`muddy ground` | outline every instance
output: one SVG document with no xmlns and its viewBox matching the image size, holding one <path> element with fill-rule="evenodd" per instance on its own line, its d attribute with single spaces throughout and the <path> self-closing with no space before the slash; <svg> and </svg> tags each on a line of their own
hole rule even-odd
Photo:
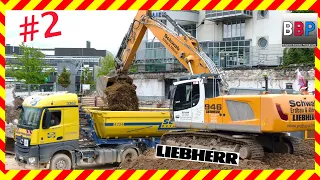
<svg viewBox="0 0 320 180">
<path fill-rule="evenodd" d="M 6 158 L 5 169 L 8 170 L 19 170 L 24 169 L 22 168 L 16 163 L 13 155 L 10 155 L 6 154 Z M 105 165 L 104 166 L 93 164 L 89 164 L 91 165 L 83 165 L 75 168 L 80 170 L 83 169 L 93 169 L 100 170 L 109 169 L 113 169 L 117 166 L 111 164 Z"/>
<path fill-rule="evenodd" d="M 175 160 L 155 158 L 155 150 L 149 150 L 144 153 L 144 155 L 139 156 L 136 160 L 128 161 L 121 163 L 119 169 L 222 169 L 220 170 L 227 169 L 315 169 L 314 154 L 314 140 L 305 140 L 305 154 L 301 156 L 298 156 L 290 154 L 276 154 L 266 153 L 265 157 L 262 161 L 252 160 L 240 160 L 240 166 L 221 165 L 210 163 L 191 162 L 182 160 Z"/>
<path fill-rule="evenodd" d="M 306 150 L 310 150 L 307 153 L 301 156 L 297 156 L 290 154 L 273 154 L 267 153 L 263 161 L 245 160 L 241 160 L 239 166 L 233 166 L 221 165 L 210 163 L 203 163 L 193 162 L 174 160 L 169 160 L 156 158 L 154 154 L 154 150 L 148 150 L 142 155 L 137 159 L 132 162 L 128 161 L 121 163 L 119 167 L 112 165 L 106 165 L 102 166 L 96 165 L 86 165 L 77 167 L 76 169 L 189 169 L 222 169 L 220 170 L 233 169 L 314 169 L 314 140 L 306 140 Z M 21 169 L 15 161 L 13 155 L 6 154 L 6 169 Z"/>
</svg>

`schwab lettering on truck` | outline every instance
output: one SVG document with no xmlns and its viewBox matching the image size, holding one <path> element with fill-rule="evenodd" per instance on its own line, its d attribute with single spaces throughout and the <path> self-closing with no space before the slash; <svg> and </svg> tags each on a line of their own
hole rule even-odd
<svg viewBox="0 0 320 180">
<path fill-rule="evenodd" d="M 292 114 L 292 121 L 302 121 L 313 120 L 315 119 L 314 114 L 314 101 L 307 101 L 301 100 L 297 101 L 293 100 L 291 100 L 289 101 L 290 107 L 290 114 Z"/>
</svg>

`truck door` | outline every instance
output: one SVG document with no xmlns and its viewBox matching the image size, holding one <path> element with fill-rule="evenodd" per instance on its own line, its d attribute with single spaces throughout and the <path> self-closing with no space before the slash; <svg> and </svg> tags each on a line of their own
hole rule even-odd
<svg viewBox="0 0 320 180">
<path fill-rule="evenodd" d="M 41 126 L 40 137 L 40 152 L 42 147 L 46 149 L 50 146 L 59 146 L 62 144 L 58 143 L 63 141 L 63 110 L 60 108 L 48 108 L 44 113 L 41 123 L 40 128 Z M 51 121 L 47 123 L 47 127 L 45 127 L 46 125 L 45 121 Z"/>
</svg>

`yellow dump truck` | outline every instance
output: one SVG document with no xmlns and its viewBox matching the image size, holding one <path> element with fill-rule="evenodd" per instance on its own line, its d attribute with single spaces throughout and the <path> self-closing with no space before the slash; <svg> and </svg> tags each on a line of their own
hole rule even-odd
<svg viewBox="0 0 320 180">
<path fill-rule="evenodd" d="M 15 149 L 16 161 L 22 166 L 27 169 L 72 169 L 79 165 L 83 164 L 92 163 L 100 165 L 112 163 L 119 163 L 125 159 L 137 157 L 142 152 L 148 148 L 154 147 L 160 140 L 161 135 L 170 130 L 176 129 L 174 124 L 170 121 L 170 111 L 162 109 L 161 110 L 144 108 L 139 111 L 108 111 L 101 109 L 87 107 L 85 108 L 79 108 L 77 95 L 70 93 L 64 93 L 44 96 L 37 95 L 26 98 L 21 107 L 22 109 L 15 134 Z M 85 114 L 85 118 L 80 118 L 81 114 Z M 84 138 L 84 140 L 80 138 L 80 133 Z"/>
</svg>

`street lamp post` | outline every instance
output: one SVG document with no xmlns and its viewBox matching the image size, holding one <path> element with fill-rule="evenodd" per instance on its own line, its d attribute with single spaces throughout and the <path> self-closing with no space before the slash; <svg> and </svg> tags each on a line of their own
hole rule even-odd
<svg viewBox="0 0 320 180">
<path fill-rule="evenodd" d="M 268 89 L 268 77 L 267 73 L 264 73 L 263 76 L 264 76 L 265 84 L 265 90 L 267 93 Z"/>
</svg>

